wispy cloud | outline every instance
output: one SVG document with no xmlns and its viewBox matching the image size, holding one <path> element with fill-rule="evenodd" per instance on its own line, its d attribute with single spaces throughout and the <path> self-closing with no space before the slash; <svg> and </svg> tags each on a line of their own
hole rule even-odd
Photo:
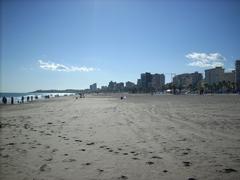
<svg viewBox="0 0 240 180">
<path fill-rule="evenodd" d="M 188 63 L 189 66 L 195 66 L 205 68 L 211 68 L 219 66 L 224 66 L 225 57 L 224 57 L 219 53 L 201 53 L 194 52 L 187 54 L 186 57 L 187 58 L 192 62 Z"/>
<path fill-rule="evenodd" d="M 45 69 L 43 70 L 55 71 L 72 72 L 88 72 L 95 71 L 96 69 L 92 67 L 88 67 L 84 66 L 80 67 L 74 66 L 67 66 L 62 64 L 58 64 L 53 62 L 45 62 L 42 60 L 38 60 L 38 61 L 40 68 Z"/>
</svg>

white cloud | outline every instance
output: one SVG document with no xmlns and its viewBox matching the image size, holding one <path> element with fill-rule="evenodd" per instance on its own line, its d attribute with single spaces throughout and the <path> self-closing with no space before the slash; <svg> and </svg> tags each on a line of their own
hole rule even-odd
<svg viewBox="0 0 240 180">
<path fill-rule="evenodd" d="M 55 71 L 72 72 L 77 72 L 75 71 L 82 72 L 88 72 L 95 71 L 96 69 L 92 67 L 88 67 L 82 66 L 83 67 L 71 66 L 67 66 L 62 64 L 58 64 L 53 62 L 45 62 L 41 60 L 38 60 L 40 67 L 41 68 L 45 70 Z"/>
<path fill-rule="evenodd" d="M 195 66 L 205 68 L 213 68 L 219 66 L 224 66 L 225 57 L 224 57 L 219 53 L 198 53 L 194 52 L 186 55 L 186 59 L 187 57 L 191 62 L 187 64 L 190 66 Z"/>
</svg>

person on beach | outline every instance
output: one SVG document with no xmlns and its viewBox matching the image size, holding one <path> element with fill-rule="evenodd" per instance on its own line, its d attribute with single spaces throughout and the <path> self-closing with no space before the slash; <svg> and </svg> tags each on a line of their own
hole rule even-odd
<svg viewBox="0 0 240 180">
<path fill-rule="evenodd" d="M 14 104 L 14 97 L 11 97 L 11 104 Z"/>
<path fill-rule="evenodd" d="M 29 102 L 30 98 L 31 97 L 27 96 L 27 102 Z"/>
<path fill-rule="evenodd" d="M 21 103 L 24 103 L 24 96 L 22 96 L 21 101 Z"/>
<path fill-rule="evenodd" d="M 7 104 L 7 98 L 4 96 L 2 99 L 3 104 Z"/>
<path fill-rule="evenodd" d="M 31 96 L 31 101 L 33 101 L 33 96 Z"/>
</svg>

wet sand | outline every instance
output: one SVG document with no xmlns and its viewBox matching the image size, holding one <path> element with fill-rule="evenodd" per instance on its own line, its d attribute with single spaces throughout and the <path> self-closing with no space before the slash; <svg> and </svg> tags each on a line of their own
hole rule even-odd
<svg viewBox="0 0 240 180">
<path fill-rule="evenodd" d="M 1 106 L 0 147 L 0 180 L 44 180 L 67 180 L 92 179 L 120 180 L 124 179 L 137 180 L 183 180 L 206 179 L 215 180 L 222 179 L 231 180 L 240 179 L 240 95 L 188 96 L 180 96 L 164 95 L 160 96 L 140 95 L 127 95 L 127 99 L 120 100 L 120 93 L 110 96 L 90 96 L 86 98 L 77 100 L 72 97 L 63 97 L 26 104 Z"/>
</svg>

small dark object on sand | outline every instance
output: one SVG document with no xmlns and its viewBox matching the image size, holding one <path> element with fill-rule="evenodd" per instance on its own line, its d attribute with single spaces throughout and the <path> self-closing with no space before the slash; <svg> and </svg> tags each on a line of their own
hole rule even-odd
<svg viewBox="0 0 240 180">
<path fill-rule="evenodd" d="M 194 178 L 188 178 L 188 180 L 197 180 Z"/>
<path fill-rule="evenodd" d="M 124 179 L 124 180 L 128 179 L 128 177 L 123 175 L 117 179 Z"/>
<path fill-rule="evenodd" d="M 151 165 L 155 164 L 153 163 L 155 162 L 149 161 L 147 162 L 146 163 L 146 164 Z"/>
<path fill-rule="evenodd" d="M 40 167 L 40 171 L 50 171 L 52 169 L 46 164 L 45 164 Z"/>
<path fill-rule="evenodd" d="M 230 168 L 226 168 L 225 170 L 224 168 L 224 173 L 226 173 L 237 172 L 237 170 Z"/>
<path fill-rule="evenodd" d="M 96 169 L 100 172 L 103 172 L 105 170 L 100 169 Z"/>
<path fill-rule="evenodd" d="M 190 166 L 192 164 L 189 162 L 185 161 L 183 162 L 184 166 Z"/>
<path fill-rule="evenodd" d="M 162 157 L 156 156 L 152 156 L 152 159 L 162 159 Z"/>
<path fill-rule="evenodd" d="M 94 145 L 96 143 L 92 142 L 91 143 L 87 143 L 87 145 Z"/>
</svg>

